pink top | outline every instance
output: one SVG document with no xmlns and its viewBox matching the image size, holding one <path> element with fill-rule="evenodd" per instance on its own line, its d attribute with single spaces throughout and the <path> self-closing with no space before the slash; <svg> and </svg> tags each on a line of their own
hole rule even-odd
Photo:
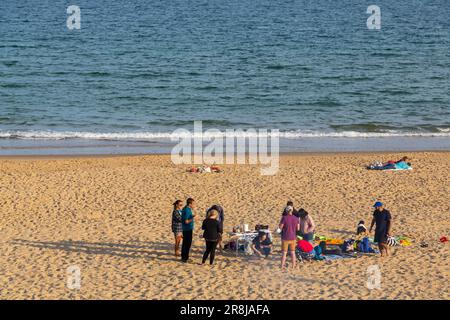
<svg viewBox="0 0 450 320">
<path fill-rule="evenodd" d="M 310 215 L 308 215 L 304 218 L 299 218 L 300 222 L 300 232 L 303 234 L 307 234 L 315 231 L 315 224 L 313 220 Z"/>
</svg>

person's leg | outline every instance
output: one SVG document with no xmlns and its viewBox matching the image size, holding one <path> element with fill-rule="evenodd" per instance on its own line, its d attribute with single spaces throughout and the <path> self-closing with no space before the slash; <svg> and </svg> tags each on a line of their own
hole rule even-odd
<svg viewBox="0 0 450 320">
<path fill-rule="evenodd" d="M 192 241 L 193 231 L 191 230 L 187 232 L 188 238 L 189 239 L 184 239 L 183 242 L 184 244 L 184 241 L 187 241 L 186 252 L 186 260 L 189 260 L 189 256 L 192 243 Z"/>
<path fill-rule="evenodd" d="M 211 242 L 210 248 L 211 246 L 210 255 L 210 265 L 212 265 L 214 261 L 216 248 L 218 243 L 216 240 L 215 242 Z"/>
<path fill-rule="evenodd" d="M 181 234 L 177 234 L 176 236 L 175 234 L 175 256 L 178 257 L 180 256 L 180 246 L 182 239 L 183 238 Z"/>
<path fill-rule="evenodd" d="M 206 240 L 205 239 L 206 249 L 203 256 L 202 261 L 202 263 L 203 265 L 210 254 L 211 252 L 211 242 Z"/>
<path fill-rule="evenodd" d="M 283 251 L 282 254 L 281 267 L 283 271 L 285 268 L 287 253 L 287 251 Z"/>
<path fill-rule="evenodd" d="M 182 253 L 182 259 L 183 261 L 187 261 L 189 258 L 189 252 L 191 247 L 192 241 L 192 230 L 188 231 L 183 231 Z"/>
<path fill-rule="evenodd" d="M 379 243 L 378 245 L 381 256 L 382 257 L 384 257 L 384 247 L 383 243 Z"/>
<path fill-rule="evenodd" d="M 282 241 L 282 254 L 281 265 L 281 269 L 284 270 L 285 268 L 287 253 L 287 243 L 284 241 Z"/>
<path fill-rule="evenodd" d="M 187 237 L 188 239 L 187 231 L 183 231 L 183 238 L 181 254 L 181 258 L 184 262 L 185 261 L 187 260 L 186 256 L 187 246 Z"/>
<path fill-rule="evenodd" d="M 381 255 L 384 256 L 388 256 L 388 247 L 386 243 L 381 243 L 381 247 L 383 248 L 383 252 L 385 252 Z"/>
<path fill-rule="evenodd" d="M 292 269 L 294 269 L 296 265 L 295 247 L 295 241 L 292 241 L 290 244 L 289 248 L 291 256 Z"/>
</svg>

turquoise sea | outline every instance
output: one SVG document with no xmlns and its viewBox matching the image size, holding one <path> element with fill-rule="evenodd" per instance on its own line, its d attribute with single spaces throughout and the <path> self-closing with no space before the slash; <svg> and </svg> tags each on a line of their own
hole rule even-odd
<svg viewBox="0 0 450 320">
<path fill-rule="evenodd" d="M 192 129 L 194 120 L 203 120 L 203 128 L 232 129 L 260 128 L 279 129 L 283 151 L 328 151 L 450 149 L 450 4 L 449 0 L 347 1 L 303 0 L 281 1 L 256 0 L 130 1 L 24 1 L 2 0 L 0 4 L 0 154 L 71 153 L 119 153 L 168 152 L 167 140 L 176 128 Z M 77 4 L 81 11 L 81 30 L 69 30 L 66 25 L 67 6 Z M 373 4 L 381 7 L 381 30 L 367 30 L 367 6 Z"/>
</svg>

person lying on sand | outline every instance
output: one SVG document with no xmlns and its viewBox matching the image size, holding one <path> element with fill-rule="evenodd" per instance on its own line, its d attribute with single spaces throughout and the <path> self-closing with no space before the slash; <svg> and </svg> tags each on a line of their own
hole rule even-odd
<svg viewBox="0 0 450 320">
<path fill-rule="evenodd" d="M 392 224 L 392 220 L 390 212 L 384 208 L 384 204 L 380 202 L 376 202 L 373 207 L 375 208 L 373 215 L 373 217 L 369 231 L 370 234 L 375 224 L 375 233 L 374 242 L 378 243 L 379 249 L 382 257 L 389 255 L 388 249 L 387 240 L 390 235 Z"/>
<path fill-rule="evenodd" d="M 259 232 L 258 236 L 253 240 L 252 244 L 252 248 L 255 254 L 260 257 L 262 258 L 263 257 L 267 258 L 270 254 L 272 249 L 272 243 L 269 238 L 265 232 Z"/>
</svg>

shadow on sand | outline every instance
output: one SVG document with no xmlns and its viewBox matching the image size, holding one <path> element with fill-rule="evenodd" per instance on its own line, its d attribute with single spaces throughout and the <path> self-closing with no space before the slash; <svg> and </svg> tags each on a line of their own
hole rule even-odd
<svg viewBox="0 0 450 320">
<path fill-rule="evenodd" d="M 18 239 L 15 239 L 10 242 L 15 245 L 27 246 L 37 248 L 79 253 L 99 255 L 110 255 L 124 258 L 157 259 L 171 261 L 177 261 L 179 260 L 170 254 L 173 252 L 173 243 L 155 242 L 146 242 L 145 244 L 137 243 L 121 243 L 97 242 L 75 241 L 70 240 L 58 241 L 38 241 Z"/>
</svg>

